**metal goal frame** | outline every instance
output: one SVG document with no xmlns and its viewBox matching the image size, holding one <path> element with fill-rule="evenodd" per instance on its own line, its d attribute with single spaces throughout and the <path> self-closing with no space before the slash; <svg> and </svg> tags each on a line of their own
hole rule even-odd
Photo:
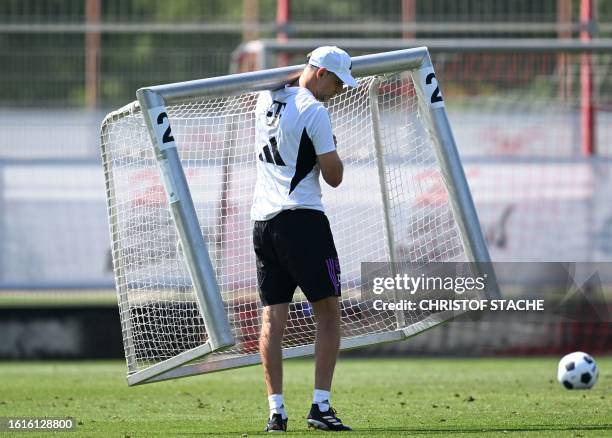
<svg viewBox="0 0 612 438">
<path fill-rule="evenodd" d="M 127 114 L 142 113 L 158 165 L 171 212 L 183 250 L 198 306 L 205 324 L 208 340 L 205 344 L 128 375 L 128 385 L 146 383 L 259 363 L 260 359 L 257 353 L 206 363 L 189 363 L 199 358 L 230 347 L 235 343 L 212 264 L 172 133 L 165 106 L 210 98 L 222 98 L 246 93 L 279 88 L 295 80 L 305 66 L 299 65 L 289 67 L 141 88 L 136 92 L 138 100 L 108 115 L 102 125 L 101 132 L 103 164 L 106 172 L 108 208 L 114 260 L 119 260 L 122 251 L 118 235 L 118 228 L 111 201 L 114 189 L 112 178 L 108 177 L 110 165 L 105 148 L 105 138 L 110 121 Z M 468 261 L 479 262 L 480 269 L 486 269 L 489 280 L 494 280 L 494 273 L 488 269 L 490 258 L 460 159 L 427 47 L 419 47 L 351 58 L 354 77 L 410 71 L 418 97 L 420 111 L 431 137 L 442 176 Z M 392 331 L 342 339 L 341 350 L 404 339 L 452 319 L 457 313 L 442 312 L 428 316 L 415 324 Z M 314 345 L 285 348 L 282 355 L 287 358 L 314 354 Z M 130 350 L 129 328 L 123 320 L 125 352 Z M 487 292 L 491 296 L 498 296 L 497 291 L 493 285 Z M 373 126 L 377 124 L 377 111 L 373 110 Z M 117 272 L 122 267 L 115 264 L 117 280 L 121 277 Z M 117 283 L 118 291 L 129 286 Z"/>
</svg>

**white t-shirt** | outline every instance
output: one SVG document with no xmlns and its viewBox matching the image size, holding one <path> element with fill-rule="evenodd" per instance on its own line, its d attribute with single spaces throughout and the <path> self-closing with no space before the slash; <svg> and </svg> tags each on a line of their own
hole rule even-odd
<svg viewBox="0 0 612 438">
<path fill-rule="evenodd" d="M 312 94 L 308 89 L 301 87 L 286 87 L 280 90 L 260 92 L 256 108 L 256 144 L 257 178 L 251 212 L 251 220 L 269 220 L 283 210 L 302 208 L 324 211 L 319 180 L 320 171 L 316 156 L 334 151 L 335 147 L 330 119 L 327 109 Z"/>
</svg>

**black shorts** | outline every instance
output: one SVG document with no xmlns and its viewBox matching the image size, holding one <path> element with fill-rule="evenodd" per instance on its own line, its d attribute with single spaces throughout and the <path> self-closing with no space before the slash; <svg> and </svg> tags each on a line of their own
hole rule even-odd
<svg viewBox="0 0 612 438">
<path fill-rule="evenodd" d="M 256 256 L 258 287 L 261 300 L 264 306 L 291 302 L 298 285 L 311 303 L 332 296 L 341 296 L 340 279 L 340 266 L 328 219 L 323 212 L 309 209 L 284 210 L 273 218 L 266 221 L 254 221 L 253 240 Z"/>
</svg>

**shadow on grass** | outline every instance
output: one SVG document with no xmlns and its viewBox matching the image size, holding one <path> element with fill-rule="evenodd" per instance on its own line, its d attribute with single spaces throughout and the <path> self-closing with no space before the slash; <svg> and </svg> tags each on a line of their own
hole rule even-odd
<svg viewBox="0 0 612 438">
<path fill-rule="evenodd" d="M 575 425 L 570 426 L 548 425 L 525 425 L 518 427 L 488 427 L 476 428 L 472 427 L 460 428 L 397 428 L 390 427 L 384 428 L 374 428 L 356 429 L 356 432 L 371 433 L 386 433 L 401 432 L 407 435 L 436 434 L 473 433 L 477 434 L 481 433 L 504 432 L 510 433 L 515 432 L 535 432 L 558 431 L 603 431 L 612 430 L 612 424 L 599 424 L 595 425 Z"/>
<path fill-rule="evenodd" d="M 552 432 L 557 431 L 562 432 L 577 431 L 612 431 L 612 424 L 599 424 L 597 425 L 563 426 L 555 425 L 526 425 L 519 427 L 490 427 L 476 428 L 472 427 L 460 428 L 396 428 L 392 427 L 380 428 L 357 428 L 346 436 L 350 437 L 354 435 L 367 434 L 378 435 L 390 434 L 413 435 L 441 435 L 460 434 L 505 433 L 540 432 Z M 178 436 L 189 436 L 193 435 L 204 436 L 243 436 L 262 435 L 269 436 L 269 433 L 261 431 L 210 432 L 200 431 L 195 431 L 191 433 L 180 432 Z M 314 432 L 305 428 L 296 430 L 291 430 L 285 435 L 308 435 L 312 436 Z"/>
</svg>

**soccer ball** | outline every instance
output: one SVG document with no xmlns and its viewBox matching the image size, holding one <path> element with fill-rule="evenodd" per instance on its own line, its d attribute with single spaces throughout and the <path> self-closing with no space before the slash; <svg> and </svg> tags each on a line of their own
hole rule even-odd
<svg viewBox="0 0 612 438">
<path fill-rule="evenodd" d="M 581 352 L 573 352 L 563 357 L 560 361 L 558 367 L 558 372 L 557 377 L 559 382 L 567 389 L 590 389 L 597 381 L 599 373 L 597 366 L 593 358 L 588 354 Z"/>
</svg>

